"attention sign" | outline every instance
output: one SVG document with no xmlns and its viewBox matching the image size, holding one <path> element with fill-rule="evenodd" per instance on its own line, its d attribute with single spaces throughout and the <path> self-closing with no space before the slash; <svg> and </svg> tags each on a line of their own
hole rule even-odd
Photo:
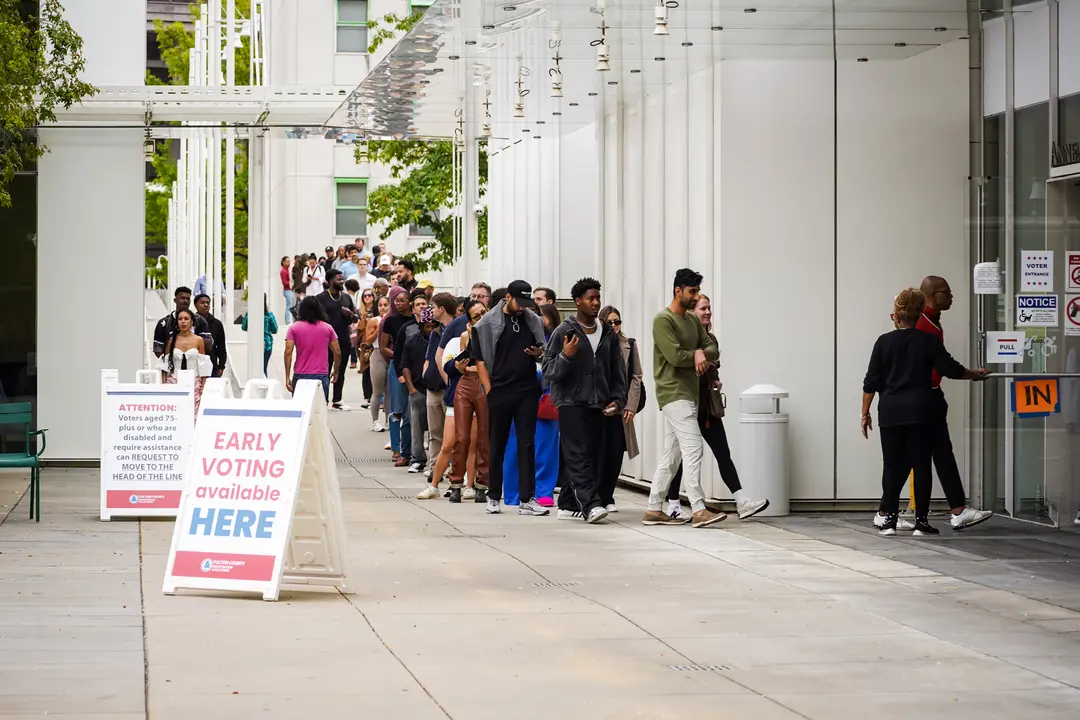
<svg viewBox="0 0 1080 720">
<path fill-rule="evenodd" d="M 1046 417 L 1052 414 L 1060 413 L 1058 378 L 1034 377 L 1016 379 L 1013 384 L 1012 401 L 1012 409 L 1018 417 L 1025 418 Z"/>
</svg>

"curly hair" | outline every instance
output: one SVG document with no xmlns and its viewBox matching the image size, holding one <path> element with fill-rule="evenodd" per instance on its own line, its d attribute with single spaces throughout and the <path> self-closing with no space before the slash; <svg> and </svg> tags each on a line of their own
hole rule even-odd
<svg viewBox="0 0 1080 720">
<path fill-rule="evenodd" d="M 599 281 L 591 277 L 584 277 L 576 282 L 571 289 L 571 298 L 576 300 L 582 297 L 590 290 L 595 290 L 599 291 L 602 289 Z"/>
<path fill-rule="evenodd" d="M 925 297 L 919 289 L 909 287 L 903 290 L 895 297 L 893 307 L 893 318 L 898 323 L 913 325 L 917 322 L 925 308 Z"/>
</svg>

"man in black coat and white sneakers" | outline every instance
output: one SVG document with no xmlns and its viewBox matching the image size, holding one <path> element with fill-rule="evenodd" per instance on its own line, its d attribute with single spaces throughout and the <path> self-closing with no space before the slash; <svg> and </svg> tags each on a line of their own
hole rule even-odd
<svg viewBox="0 0 1080 720">
<path fill-rule="evenodd" d="M 603 464 L 604 433 L 611 424 L 604 422 L 604 418 L 619 415 L 625 406 L 628 386 L 626 371 L 618 336 L 608 325 L 598 322 L 597 316 L 601 307 L 600 284 L 597 280 L 587 277 L 578 281 L 570 291 L 578 312 L 558 327 L 548 341 L 543 360 L 543 379 L 550 386 L 552 402 L 558 407 L 562 464 L 571 485 L 559 494 L 559 519 L 582 517 L 590 524 L 603 520 L 607 515 L 598 493 Z"/>
</svg>

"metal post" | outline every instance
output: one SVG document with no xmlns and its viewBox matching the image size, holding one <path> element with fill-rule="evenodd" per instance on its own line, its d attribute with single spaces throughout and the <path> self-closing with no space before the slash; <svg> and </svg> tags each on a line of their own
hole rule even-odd
<svg viewBox="0 0 1080 720">
<path fill-rule="evenodd" d="M 224 289 L 226 300 L 230 307 L 234 307 L 235 273 L 235 142 L 232 130 L 228 130 L 225 142 L 224 158 L 225 168 L 225 244 L 224 248 L 225 260 L 225 274 Z M 226 0 L 226 86 L 230 88 L 235 87 L 235 64 L 236 54 L 234 46 L 237 38 L 236 29 L 236 13 L 235 0 Z"/>
<path fill-rule="evenodd" d="M 973 263 L 985 262 L 983 207 L 985 175 L 984 164 L 984 141 L 981 0 L 967 0 L 967 11 L 969 46 L 969 192 L 968 202 L 969 245 L 974 251 Z M 971 416 L 972 440 L 968 457 L 969 479 L 969 493 L 973 496 L 977 507 L 985 507 L 997 500 L 985 497 L 985 438 L 987 430 L 985 426 L 985 392 L 982 385 L 976 384 L 971 387 Z M 973 310 L 975 333 L 971 347 L 974 366 L 981 365 L 984 357 L 985 329 L 984 323 L 985 295 L 974 295 L 975 300 Z"/>
<path fill-rule="evenodd" d="M 1013 269 L 1015 265 L 1015 106 L 1015 42 L 1012 0 L 1004 0 L 1003 5 L 1005 30 L 1006 96 L 1005 121 L 1005 161 L 1003 194 L 1005 199 L 1005 248 L 1003 261 L 1005 272 L 1005 324 L 1007 332 L 1014 329 L 1015 315 L 1015 285 Z M 1008 388 L 1003 401 L 1005 405 L 1005 482 L 1006 510 L 1015 518 L 1017 510 L 1017 499 L 1015 495 L 1015 417 L 1008 409 Z"/>
<path fill-rule="evenodd" d="M 268 131 L 264 129 L 253 129 L 249 137 L 249 203 L 248 256 L 248 312 L 247 353 L 248 379 L 263 378 L 263 343 L 264 309 L 262 298 L 267 288 L 266 266 L 267 248 L 267 229 L 264 210 L 266 206 L 264 189 L 268 184 L 265 159 L 268 141 Z"/>
<path fill-rule="evenodd" d="M 475 210 L 479 202 L 479 150 L 478 135 L 479 127 L 476 121 L 476 94 L 471 82 L 466 79 L 465 128 L 465 154 L 463 166 L 462 198 L 463 212 L 462 263 L 463 275 L 462 290 L 477 280 L 480 262 L 480 256 L 478 240 L 478 218 Z"/>
</svg>

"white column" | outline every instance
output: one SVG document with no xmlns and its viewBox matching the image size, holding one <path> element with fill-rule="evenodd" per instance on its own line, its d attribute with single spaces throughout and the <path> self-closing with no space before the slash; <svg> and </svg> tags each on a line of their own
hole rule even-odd
<svg viewBox="0 0 1080 720">
<path fill-rule="evenodd" d="M 264 307 L 262 299 L 267 290 L 268 224 L 266 217 L 267 204 L 266 191 L 268 187 L 267 160 L 269 141 L 269 131 L 253 130 L 249 142 L 249 173 L 248 272 L 248 285 L 247 378 L 252 379 L 264 377 L 262 356 L 263 346 Z"/>
</svg>

